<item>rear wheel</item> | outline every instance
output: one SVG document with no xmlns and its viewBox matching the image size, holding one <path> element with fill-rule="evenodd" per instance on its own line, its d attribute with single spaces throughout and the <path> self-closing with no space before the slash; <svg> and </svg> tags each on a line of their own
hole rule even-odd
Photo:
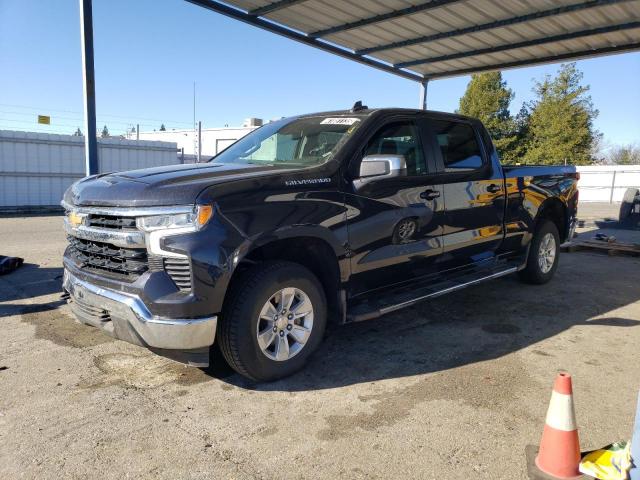
<svg viewBox="0 0 640 480">
<path fill-rule="evenodd" d="M 557 268 L 559 253 L 559 247 L 560 243 L 558 230 L 555 224 L 548 220 L 542 220 L 538 227 L 531 243 L 526 265 L 524 269 L 519 272 L 520 278 L 528 283 L 537 284 L 543 284 L 548 282 L 553 276 Z"/>
<path fill-rule="evenodd" d="M 289 262 L 267 262 L 251 269 L 238 280 L 230 293 L 230 299 L 221 319 L 218 340 L 222 352 L 229 365 L 240 374 L 256 381 L 270 381 L 285 377 L 301 369 L 322 340 L 326 322 L 326 304 L 324 292 L 320 283 L 310 271 L 300 265 Z"/>
</svg>

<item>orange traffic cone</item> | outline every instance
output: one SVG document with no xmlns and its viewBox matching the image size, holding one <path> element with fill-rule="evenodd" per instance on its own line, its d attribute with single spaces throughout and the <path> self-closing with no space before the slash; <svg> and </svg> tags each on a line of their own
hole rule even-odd
<svg viewBox="0 0 640 480">
<path fill-rule="evenodd" d="M 573 403 L 571 375 L 561 372 L 556 378 L 547 414 L 546 421 L 541 441 L 538 455 L 535 461 L 538 468 L 545 473 L 559 479 L 580 478 L 579 465 L 581 458 L 579 440 Z"/>
</svg>

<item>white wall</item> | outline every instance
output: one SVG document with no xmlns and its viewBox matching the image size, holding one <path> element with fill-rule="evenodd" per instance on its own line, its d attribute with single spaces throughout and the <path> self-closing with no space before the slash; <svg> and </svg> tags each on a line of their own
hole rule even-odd
<svg viewBox="0 0 640 480">
<path fill-rule="evenodd" d="M 0 130 L 0 207 L 35 206 L 58 206 L 64 192 L 72 182 L 84 176 L 85 167 L 84 152 L 84 138 L 75 136 Z M 114 138 L 98 140 L 99 172 L 122 171 L 178 163 L 176 143 L 139 141 Z"/>
<path fill-rule="evenodd" d="M 258 127 L 228 127 L 223 128 L 218 128 L 202 129 L 202 156 L 211 156 L 215 155 L 227 147 L 253 130 Z M 195 142 L 198 134 L 192 129 L 187 130 L 174 130 L 147 132 L 140 132 L 139 137 L 142 140 L 165 141 L 176 142 L 178 149 L 184 148 L 184 153 L 188 155 L 196 155 Z M 131 133 L 130 136 L 135 139 L 135 133 Z"/>
<path fill-rule="evenodd" d="M 580 201 L 593 202 L 621 202 L 626 189 L 631 187 L 640 188 L 640 165 L 610 165 L 608 166 L 580 166 L 576 167 L 581 177 L 578 184 L 580 193 Z"/>
</svg>

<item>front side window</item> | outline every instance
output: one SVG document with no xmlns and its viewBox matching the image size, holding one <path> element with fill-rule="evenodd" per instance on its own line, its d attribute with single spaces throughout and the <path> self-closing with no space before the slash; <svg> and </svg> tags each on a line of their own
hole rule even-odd
<svg viewBox="0 0 640 480">
<path fill-rule="evenodd" d="M 436 138 L 441 151 L 446 172 L 456 172 L 474 170 L 482 167 L 483 163 L 480 147 L 477 140 L 474 129 L 468 124 L 454 121 L 432 120 L 431 124 L 435 132 Z"/>
<path fill-rule="evenodd" d="M 369 142 L 365 151 L 365 156 L 369 155 L 384 154 L 402 155 L 405 159 L 407 167 L 407 175 L 422 175 L 427 173 L 425 158 L 419 137 L 419 132 L 416 126 L 413 122 L 398 122 L 383 127 Z"/>
<path fill-rule="evenodd" d="M 302 118 L 279 120 L 266 125 L 247 135 L 212 159 L 215 163 L 248 164 L 279 166 L 284 168 L 307 167 L 323 164 L 330 160 L 344 143 L 358 127 L 364 118 L 356 117 L 340 117 L 318 116 Z"/>
</svg>

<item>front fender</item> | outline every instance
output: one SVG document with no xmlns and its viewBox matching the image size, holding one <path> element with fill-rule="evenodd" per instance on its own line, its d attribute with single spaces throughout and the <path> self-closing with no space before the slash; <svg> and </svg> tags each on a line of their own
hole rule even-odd
<svg viewBox="0 0 640 480">
<path fill-rule="evenodd" d="M 201 245 L 199 249 L 204 260 L 200 265 L 201 278 L 211 286 L 207 290 L 207 297 L 212 307 L 212 313 L 219 313 L 232 278 L 240 264 L 255 250 L 274 242 L 285 242 L 289 239 L 309 238 L 321 241 L 329 247 L 338 261 L 338 273 L 342 282 L 348 280 L 349 268 L 346 247 L 348 238 L 347 233 L 346 210 L 342 193 L 324 190 L 323 192 L 301 192 L 285 194 L 254 193 L 242 199 L 229 200 L 225 199 L 218 204 L 211 229 L 217 231 L 205 245 Z"/>
</svg>

